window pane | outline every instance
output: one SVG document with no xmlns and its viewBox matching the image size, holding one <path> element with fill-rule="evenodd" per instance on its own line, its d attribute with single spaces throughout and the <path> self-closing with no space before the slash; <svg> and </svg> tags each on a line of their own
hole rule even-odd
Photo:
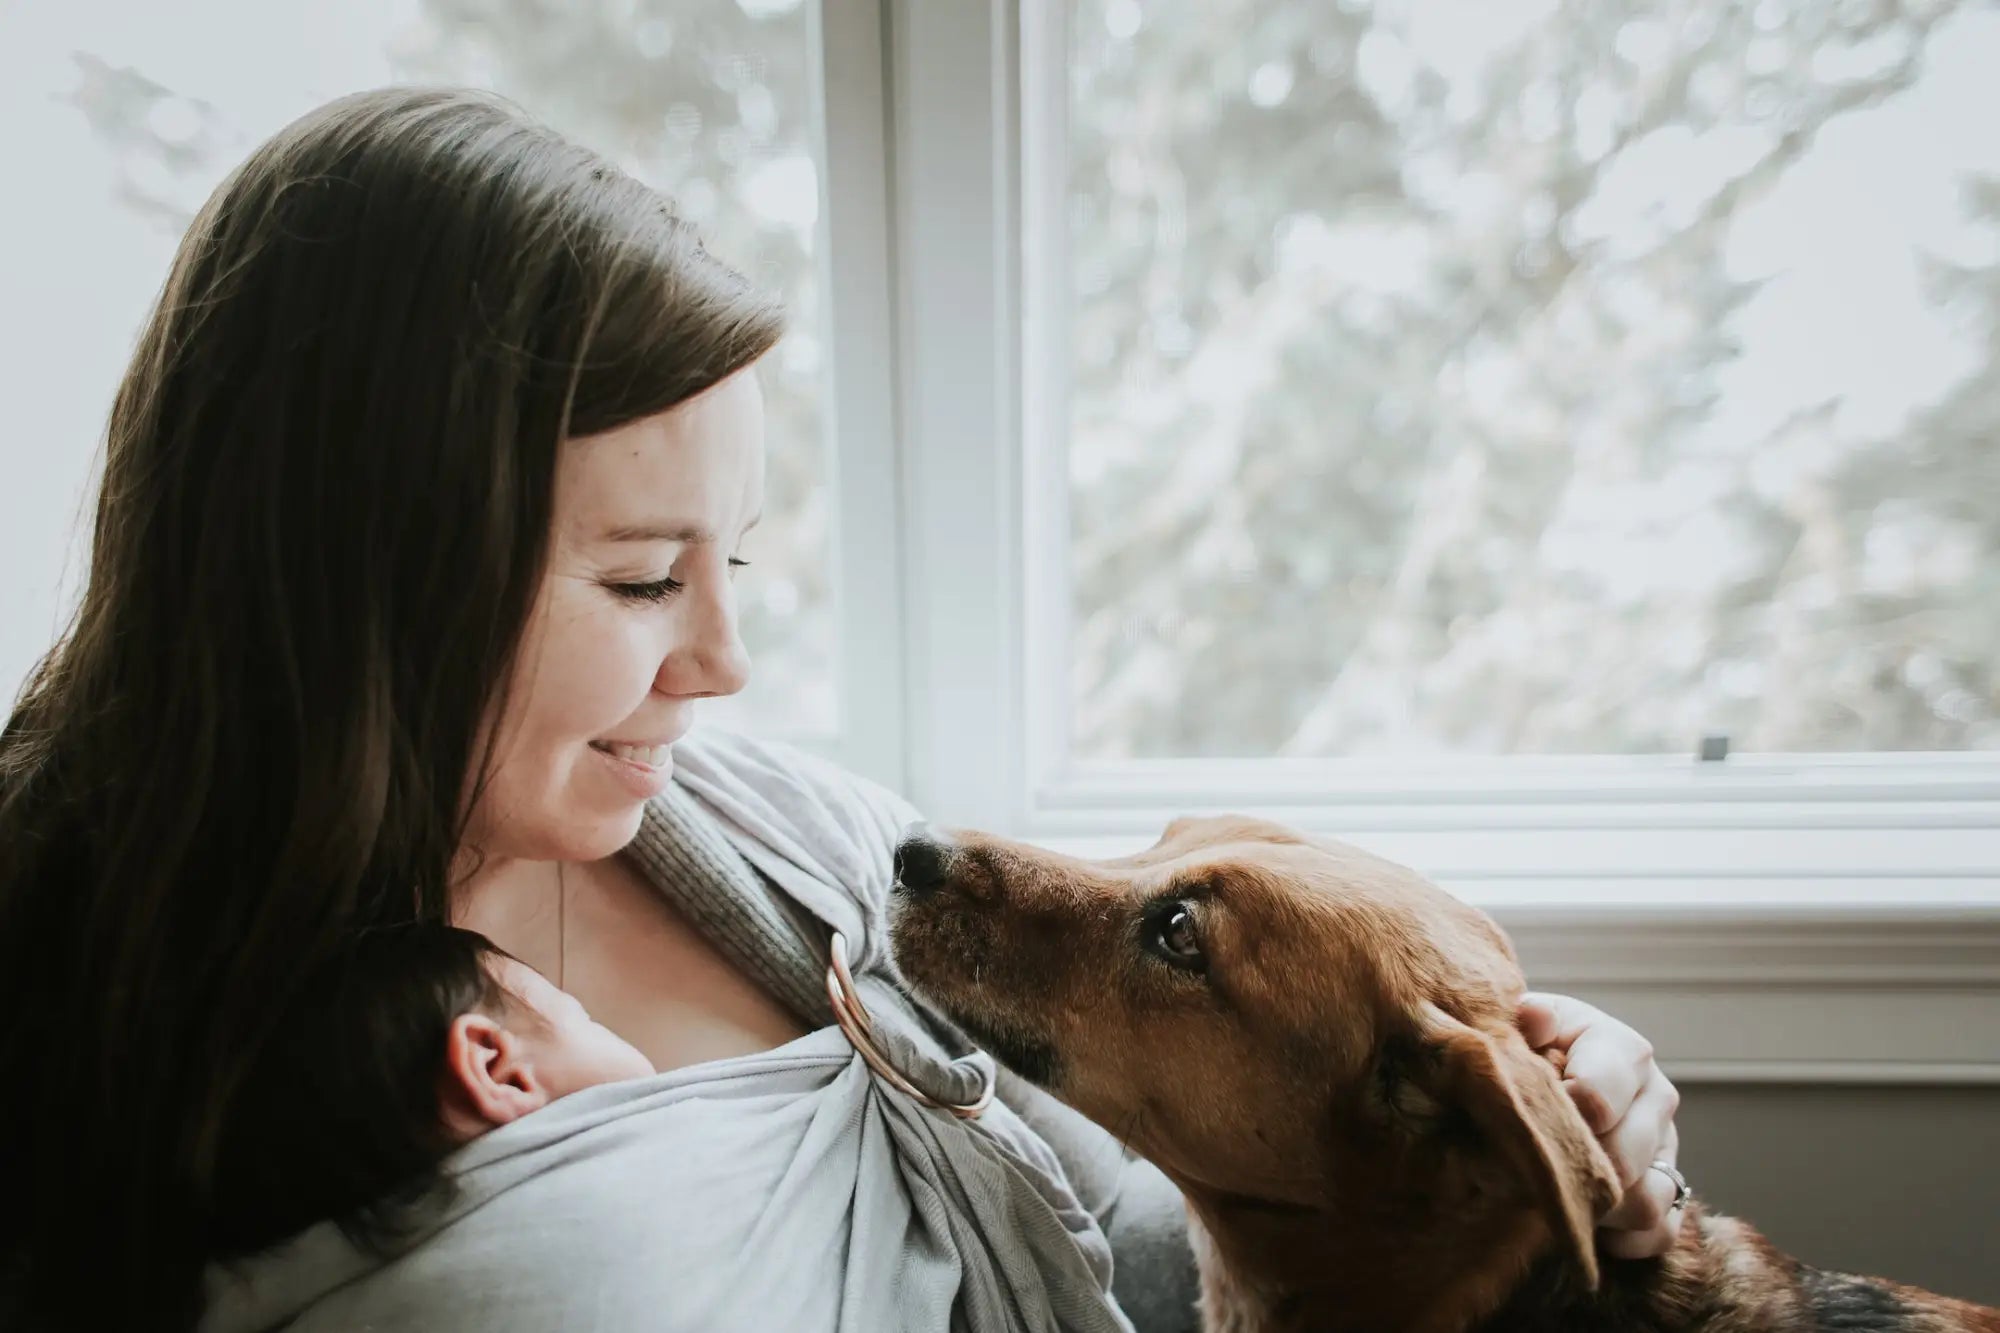
<svg viewBox="0 0 2000 1333">
<path fill-rule="evenodd" d="M 1076 0 L 1070 11 L 1072 737 L 1082 757 L 1693 752 L 1703 734 L 1726 734 L 1739 751 L 1854 751 L 2000 748 L 2000 134 L 2000 10 L 1968 0 L 1718 0 L 1557 4 L 1550 0 Z"/>
<path fill-rule="evenodd" d="M 338 94 L 391 82 L 466 83 L 493 88 L 673 196 L 714 249 L 784 296 L 793 315 L 790 334 L 762 369 L 770 437 L 767 515 L 745 550 L 755 566 L 742 579 L 744 629 L 758 668 L 743 710 L 762 729 L 821 736 L 835 730 L 833 589 L 821 365 L 823 338 L 816 274 L 818 179 L 810 0 L 661 0 L 608 7 L 521 0 L 216 0 L 170 5 L 128 1 L 35 6 L 0 23 L 8 178 L 33 181 L 34 208 L 10 212 L 5 280 L 10 324 L 39 331 L 5 359 L 9 403 L 32 401 L 37 507 L 50 511 L 81 486 L 124 358 L 187 220 L 228 168 L 285 121 Z M 45 595 L 72 512 L 49 513 L 30 538 L 29 595 Z M 0 661 L 9 693 L 52 631 L 44 619 Z"/>
</svg>

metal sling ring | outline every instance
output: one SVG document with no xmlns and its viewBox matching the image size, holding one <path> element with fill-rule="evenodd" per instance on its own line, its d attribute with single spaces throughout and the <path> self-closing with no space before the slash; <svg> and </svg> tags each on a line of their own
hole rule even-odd
<svg viewBox="0 0 2000 1333">
<path fill-rule="evenodd" d="M 978 1118 L 992 1101 L 995 1083 L 990 1079 L 978 1099 L 969 1105 L 942 1102 L 917 1088 L 891 1063 L 875 1042 L 871 1019 L 858 994 L 849 966 L 846 941 L 840 932 L 834 931 L 831 935 L 826 983 L 829 1001 L 841 1030 L 872 1071 L 899 1093 L 925 1106 L 943 1109 L 962 1119 Z"/>
</svg>

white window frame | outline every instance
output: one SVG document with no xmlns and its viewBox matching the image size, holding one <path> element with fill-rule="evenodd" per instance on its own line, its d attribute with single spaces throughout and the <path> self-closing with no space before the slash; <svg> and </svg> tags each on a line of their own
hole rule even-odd
<svg viewBox="0 0 2000 1333">
<path fill-rule="evenodd" d="M 903 525 L 887 518 L 899 512 L 896 365 L 883 351 L 894 345 L 890 156 L 884 7 L 875 0 L 808 0 L 810 41 L 814 52 L 812 101 L 818 106 L 821 219 L 815 250 L 827 356 L 820 386 L 825 397 L 827 477 L 834 490 L 832 546 L 838 718 L 832 739 L 798 742 L 894 790 L 906 787 L 904 653 L 884 649 L 903 643 Z"/>
<path fill-rule="evenodd" d="M 1601 997 L 1702 1079 L 2000 1082 L 2000 755 L 1734 755 L 1719 763 L 1659 756 L 1397 762 L 1332 760 L 1076 762 L 1067 748 L 1066 483 L 1054 451 L 1026 445 L 1067 432 L 1063 165 L 1067 68 L 1064 0 L 853 0 L 879 14 L 884 45 L 901 573 L 900 785 L 934 819 L 1004 832 L 1080 855 L 1115 855 L 1147 845 L 1175 814 L 1238 809 L 1353 840 L 1418 868 L 1499 915 L 1539 983 Z"/>
</svg>

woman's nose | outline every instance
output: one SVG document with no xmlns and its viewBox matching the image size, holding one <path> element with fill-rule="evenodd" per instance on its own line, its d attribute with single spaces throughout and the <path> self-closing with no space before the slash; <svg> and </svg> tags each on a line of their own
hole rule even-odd
<svg viewBox="0 0 2000 1333">
<path fill-rule="evenodd" d="M 733 695 L 743 690 L 748 683 L 750 672 L 750 659 L 732 618 L 725 631 L 712 645 L 704 644 L 699 650 L 702 674 L 707 683 L 703 692 L 717 696 Z"/>
<path fill-rule="evenodd" d="M 691 584 L 685 591 L 689 595 L 683 635 L 668 653 L 658 675 L 658 687 L 663 693 L 681 696 L 728 696 L 740 692 L 749 681 L 750 659 L 740 636 L 734 589 L 725 574 Z"/>
</svg>

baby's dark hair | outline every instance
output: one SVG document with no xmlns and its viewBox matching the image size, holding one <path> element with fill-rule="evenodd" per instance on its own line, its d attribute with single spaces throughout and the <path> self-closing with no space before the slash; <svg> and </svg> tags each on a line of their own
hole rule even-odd
<svg viewBox="0 0 2000 1333">
<path fill-rule="evenodd" d="M 475 1010 L 495 1017 L 523 1015 L 525 1008 L 498 981 L 492 963 L 508 955 L 477 932 L 421 922 L 368 931 L 314 972 L 228 1105 L 218 1151 L 215 1206 L 210 1241 L 211 1257 L 227 1259 L 259 1251 L 324 1218 L 336 1221 L 356 1243 L 380 1250 L 414 1222 L 417 1206 L 442 1202 L 450 1187 L 436 1169 L 457 1145 L 441 1117 L 440 1088 L 450 1026 L 458 1016 Z"/>
</svg>

